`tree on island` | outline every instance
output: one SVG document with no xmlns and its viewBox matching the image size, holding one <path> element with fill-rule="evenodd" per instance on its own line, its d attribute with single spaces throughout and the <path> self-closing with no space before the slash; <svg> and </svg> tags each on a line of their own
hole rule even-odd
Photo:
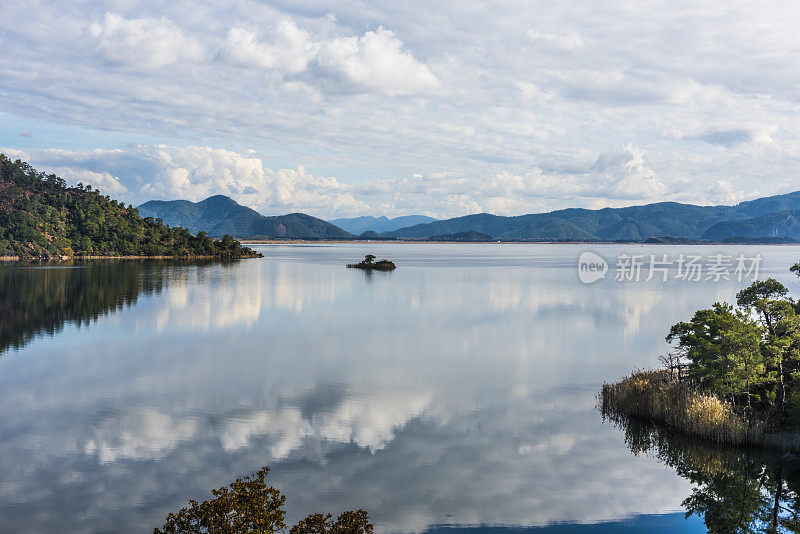
<svg viewBox="0 0 800 534">
<path fill-rule="evenodd" d="M 376 256 L 371 254 L 366 254 L 364 260 L 356 264 L 347 264 L 347 268 L 355 268 L 369 271 L 373 270 L 386 271 L 393 271 L 397 266 L 391 261 L 385 259 L 375 262 Z"/>
</svg>

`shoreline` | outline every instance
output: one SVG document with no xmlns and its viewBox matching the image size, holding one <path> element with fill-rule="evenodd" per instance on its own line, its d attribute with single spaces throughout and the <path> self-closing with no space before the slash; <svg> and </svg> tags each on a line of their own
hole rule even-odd
<svg viewBox="0 0 800 534">
<path fill-rule="evenodd" d="M 420 239 L 374 240 L 345 240 L 323 239 L 315 240 L 293 239 L 237 239 L 241 244 L 246 245 L 261 244 L 265 245 L 286 244 L 371 244 L 450 244 L 454 245 L 463 244 L 490 245 L 515 244 L 532 245 L 579 245 L 584 246 L 607 245 L 629 245 L 680 246 L 800 246 L 800 243 L 728 243 L 718 242 L 696 243 L 657 243 L 635 242 L 609 242 L 587 241 L 504 241 L 500 240 L 484 241 L 431 241 Z"/>
<path fill-rule="evenodd" d="M 695 391 L 671 376 L 668 370 L 654 371 L 638 371 L 615 383 L 604 383 L 598 397 L 598 406 L 604 417 L 616 422 L 625 418 L 639 419 L 669 428 L 686 435 L 725 445 L 740 446 L 749 446 L 786 452 L 800 452 L 800 432 L 769 429 L 762 421 L 749 422 L 744 416 L 733 411 L 729 404 L 715 396 Z"/>
<path fill-rule="evenodd" d="M 217 259 L 221 260 L 244 259 L 252 259 L 261 257 L 263 256 L 250 255 L 235 257 L 231 257 L 207 255 L 177 256 L 162 255 L 156 256 L 128 255 L 119 256 L 101 255 L 91 256 L 63 256 L 59 258 L 24 258 L 17 256 L 0 256 L 0 262 L 15 262 L 19 261 L 28 262 L 63 262 L 81 260 L 150 260 L 176 259 L 180 260 Z"/>
</svg>

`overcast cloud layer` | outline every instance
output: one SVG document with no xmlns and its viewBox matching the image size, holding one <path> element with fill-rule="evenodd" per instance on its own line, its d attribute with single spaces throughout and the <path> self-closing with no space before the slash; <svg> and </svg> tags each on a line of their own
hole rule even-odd
<svg viewBox="0 0 800 534">
<path fill-rule="evenodd" d="M 516 214 L 573 206 L 600 207 L 669 200 L 703 203 L 733 203 L 751 197 L 795 190 L 800 144 L 797 113 L 800 96 L 800 9 L 785 3 L 653 2 L 404 2 L 197 2 L 182 0 L 156 6 L 134 0 L 83 3 L 15 2 L 0 0 L 0 123 L 1 150 L 132 203 L 158 198 L 200 199 L 219 192 L 268 214 L 301 210 L 320 217 L 420 213 L 443 217 L 483 211 Z M 123 140 L 110 148 L 104 136 Z"/>
</svg>

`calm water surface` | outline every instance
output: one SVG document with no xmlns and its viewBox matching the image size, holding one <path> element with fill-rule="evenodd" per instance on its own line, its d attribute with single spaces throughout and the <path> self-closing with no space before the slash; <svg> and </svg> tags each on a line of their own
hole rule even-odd
<svg viewBox="0 0 800 534">
<path fill-rule="evenodd" d="M 104 262 L 65 267 L 0 266 L 0 530 L 4 532 L 147 532 L 191 498 L 206 498 L 210 489 L 269 464 L 269 480 L 287 496 L 288 519 L 293 522 L 311 512 L 366 508 L 380 533 L 467 530 L 551 532 L 706 532 L 702 513 L 684 520 L 685 500 L 706 482 L 687 475 L 686 455 L 673 459 L 675 446 L 647 434 L 647 448 L 630 428 L 603 420 L 594 403 L 601 382 L 616 379 L 635 368 L 656 365 L 669 325 L 718 300 L 733 301 L 740 282 L 616 282 L 612 274 L 592 285 L 579 283 L 576 264 L 583 247 L 575 245 L 500 245 L 350 244 L 309 246 L 262 246 L 265 258 L 229 263 Z M 681 247 L 597 246 L 591 248 L 613 263 L 619 253 L 763 254 L 762 277 L 776 276 L 798 296 L 800 287 L 787 268 L 800 258 L 798 247 Z M 368 252 L 397 261 L 396 272 L 370 274 L 343 267 Z"/>
</svg>

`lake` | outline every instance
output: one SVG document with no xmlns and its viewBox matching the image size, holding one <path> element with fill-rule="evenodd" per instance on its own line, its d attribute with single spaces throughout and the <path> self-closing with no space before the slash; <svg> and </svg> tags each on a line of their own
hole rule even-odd
<svg viewBox="0 0 800 534">
<path fill-rule="evenodd" d="M 680 280 L 675 262 L 649 279 L 646 265 L 639 280 L 615 280 L 620 256 L 699 255 L 706 261 L 714 256 L 761 255 L 760 279 L 772 275 L 800 296 L 799 281 L 787 268 L 800 258 L 799 247 L 364 243 L 255 246 L 265 257 L 232 263 L 139 261 L 88 262 L 65 266 L 5 264 L 0 273 L 0 532 L 150 532 L 190 499 L 208 498 L 211 490 L 266 465 L 272 469 L 267 480 L 285 494 L 288 523 L 315 511 L 336 513 L 356 507 L 368 510 L 378 532 L 508 531 L 551 532 L 706 532 L 703 513 L 685 518 L 685 500 L 705 482 L 687 474 L 684 444 L 647 436 L 648 447 L 639 447 L 638 431 L 604 419 L 595 406 L 599 387 L 636 369 L 656 365 L 670 325 L 717 301 L 732 301 L 747 280 Z M 578 257 L 590 249 L 610 264 L 606 277 L 588 284 L 579 280 Z M 370 253 L 396 261 L 397 271 L 370 273 L 344 267 Z M 746 461 L 767 467 L 770 461 L 747 456 Z"/>
</svg>

